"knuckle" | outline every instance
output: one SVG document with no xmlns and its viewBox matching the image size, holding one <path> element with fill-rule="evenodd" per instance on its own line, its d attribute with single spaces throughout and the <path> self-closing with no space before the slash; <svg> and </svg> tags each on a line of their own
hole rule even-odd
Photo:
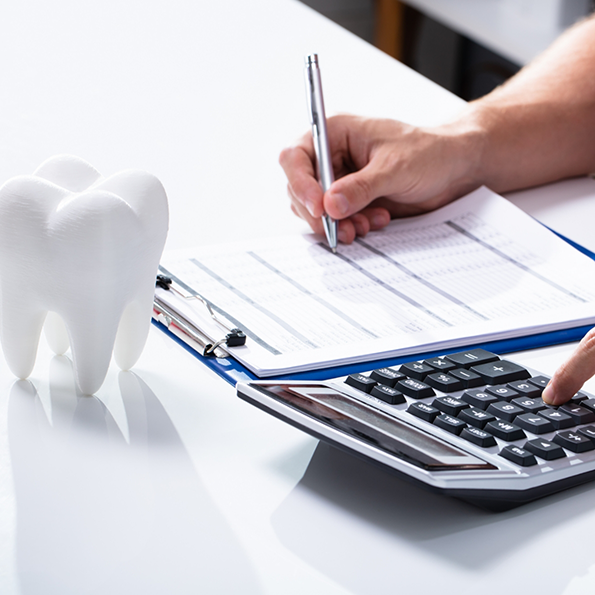
<svg viewBox="0 0 595 595">
<path fill-rule="evenodd" d="M 591 354 L 595 353 L 595 327 L 590 329 L 588 333 L 584 336 L 580 343 L 581 350 L 587 354 Z"/>
<path fill-rule="evenodd" d="M 358 204 L 357 206 L 360 208 L 367 205 L 374 197 L 371 196 L 372 192 L 372 187 L 370 181 L 366 176 L 361 175 L 354 178 L 354 197 Z"/>
<path fill-rule="evenodd" d="M 292 160 L 295 149 L 293 147 L 289 147 L 284 149 L 280 152 L 278 161 L 280 165 L 285 169 L 286 165 L 290 163 Z"/>
</svg>

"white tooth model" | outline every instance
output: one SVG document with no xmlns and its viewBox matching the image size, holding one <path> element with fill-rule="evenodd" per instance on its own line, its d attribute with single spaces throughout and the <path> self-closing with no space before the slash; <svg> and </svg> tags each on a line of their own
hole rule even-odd
<svg viewBox="0 0 595 595">
<path fill-rule="evenodd" d="M 26 379 L 31 373 L 35 362 L 40 334 L 45 321 L 45 333 L 51 348 L 56 354 L 63 354 L 70 345 L 77 384 L 84 394 L 94 394 L 104 382 L 113 352 L 119 368 L 128 369 L 134 365 L 142 352 L 149 331 L 156 273 L 168 230 L 168 210 L 166 194 L 160 182 L 153 175 L 138 171 L 125 171 L 105 179 L 89 164 L 73 156 L 56 156 L 44 162 L 33 175 L 13 177 L 0 188 L 0 341 L 9 367 L 16 376 Z"/>
</svg>

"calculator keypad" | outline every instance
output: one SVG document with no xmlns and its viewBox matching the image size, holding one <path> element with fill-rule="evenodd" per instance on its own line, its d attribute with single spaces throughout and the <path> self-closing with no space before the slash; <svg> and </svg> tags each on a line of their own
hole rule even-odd
<svg viewBox="0 0 595 595">
<path fill-rule="evenodd" d="M 480 348 L 444 356 L 403 364 L 397 368 L 382 368 L 367 374 L 353 374 L 344 381 L 352 387 L 396 407 L 414 417 L 454 435 L 451 439 L 465 441 L 500 456 L 521 467 L 530 467 L 595 450 L 595 399 L 580 392 L 569 402 L 559 407 L 547 406 L 540 397 L 549 380 L 548 376 L 534 375 L 518 364 L 501 359 L 496 355 Z"/>
</svg>

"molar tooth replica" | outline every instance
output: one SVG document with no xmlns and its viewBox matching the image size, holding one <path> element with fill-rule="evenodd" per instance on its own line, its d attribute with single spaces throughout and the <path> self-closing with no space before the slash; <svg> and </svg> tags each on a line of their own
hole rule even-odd
<svg viewBox="0 0 595 595">
<path fill-rule="evenodd" d="M 149 331 L 156 273 L 168 230 L 168 210 L 166 194 L 160 182 L 153 175 L 138 171 L 125 171 L 105 179 L 88 163 L 72 156 L 58 156 L 45 161 L 33 175 L 13 177 L 0 188 L 0 339 L 7 363 L 14 374 L 20 378 L 28 378 L 34 366 L 40 334 L 47 316 L 45 331 L 51 349 L 58 354 L 64 353 L 70 344 L 77 384 L 84 394 L 94 394 L 105 380 L 113 351 L 119 368 L 128 369 L 135 364 L 142 351 Z"/>
</svg>

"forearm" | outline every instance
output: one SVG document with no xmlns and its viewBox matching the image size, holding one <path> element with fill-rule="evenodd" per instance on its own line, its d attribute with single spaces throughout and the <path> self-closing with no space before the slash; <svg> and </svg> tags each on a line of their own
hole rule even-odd
<svg viewBox="0 0 595 595">
<path fill-rule="evenodd" d="M 473 154 L 469 156 L 470 165 L 477 180 L 500 192 L 545 183 L 572 176 L 587 174 L 595 171 L 595 19 L 591 18 L 576 26 L 561 37 L 550 49 L 501 87 L 483 98 L 471 103 L 461 118 L 447 128 L 461 130 L 463 134 L 473 137 Z"/>
</svg>

